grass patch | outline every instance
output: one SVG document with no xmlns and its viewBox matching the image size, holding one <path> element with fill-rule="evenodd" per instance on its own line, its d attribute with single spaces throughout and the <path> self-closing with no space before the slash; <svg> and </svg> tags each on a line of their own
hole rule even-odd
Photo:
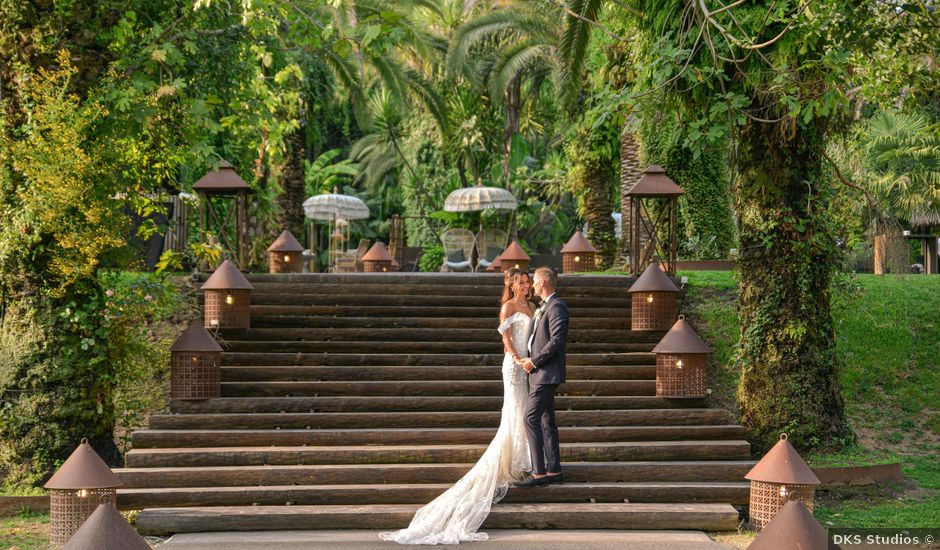
<svg viewBox="0 0 940 550">
<path fill-rule="evenodd" d="M 832 309 L 836 335 L 836 351 L 844 367 L 839 375 L 844 391 L 847 416 L 858 437 L 858 444 L 835 452 L 812 454 L 806 457 L 811 466 L 851 466 L 901 462 L 907 482 L 886 486 L 837 488 L 817 492 L 816 516 L 828 526 L 851 527 L 933 527 L 940 524 L 940 464 L 935 458 L 940 450 L 940 412 L 936 395 L 940 395 L 940 371 L 936 346 L 940 339 L 940 276 L 838 276 Z M 709 366 L 713 405 L 737 411 L 735 395 L 738 374 L 733 367 L 733 353 L 738 340 L 737 281 L 733 272 L 685 272 L 678 274 L 689 277 L 689 287 L 682 310 L 713 350 Z"/>
<path fill-rule="evenodd" d="M 36 514 L 24 512 L 12 517 L 0 518 L 0 550 L 44 550 L 49 548 L 49 514 Z"/>
</svg>

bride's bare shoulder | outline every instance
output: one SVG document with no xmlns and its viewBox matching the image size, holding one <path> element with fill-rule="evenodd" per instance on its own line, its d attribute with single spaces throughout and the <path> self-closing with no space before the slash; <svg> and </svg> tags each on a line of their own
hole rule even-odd
<svg viewBox="0 0 940 550">
<path fill-rule="evenodd" d="M 501 321 L 505 321 L 505 320 L 516 312 L 514 307 L 511 301 L 506 301 L 501 307 L 500 313 L 499 317 Z"/>
</svg>

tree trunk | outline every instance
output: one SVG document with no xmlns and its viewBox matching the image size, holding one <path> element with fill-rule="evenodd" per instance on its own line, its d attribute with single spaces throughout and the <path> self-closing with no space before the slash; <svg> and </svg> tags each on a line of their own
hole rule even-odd
<svg viewBox="0 0 940 550">
<path fill-rule="evenodd" d="M 305 131 L 302 125 L 286 136 L 287 153 L 281 173 L 280 181 L 281 191 L 278 197 L 277 201 L 280 208 L 279 221 L 281 228 L 289 231 L 298 238 L 302 237 L 304 224 L 304 213 L 302 205 L 306 197 L 306 192 L 304 176 L 304 162 L 306 158 Z"/>
<path fill-rule="evenodd" d="M 738 213 L 741 256 L 739 290 L 740 341 L 737 356 L 740 373 L 738 396 L 743 422 L 751 431 L 752 442 L 769 448 L 783 430 L 789 434 L 791 442 L 802 447 L 832 444 L 849 437 L 850 431 L 846 421 L 835 349 L 833 322 L 830 311 L 830 283 L 839 257 L 826 214 L 830 190 L 823 177 L 821 164 L 824 132 L 821 123 L 809 128 L 800 127 L 786 137 L 778 125 L 751 122 L 743 128 L 739 141 L 738 162 L 739 176 L 734 197 Z"/>
<path fill-rule="evenodd" d="M 504 160 L 503 167 L 504 185 L 509 190 L 510 176 L 510 169 L 511 147 L 512 137 L 518 132 L 521 103 L 521 83 L 518 79 L 514 79 L 507 89 L 505 98 L 506 104 L 506 119 L 504 127 Z"/>
<path fill-rule="evenodd" d="M 615 222 L 611 214 L 612 196 L 610 182 L 613 175 L 610 170 L 598 164 L 590 163 L 584 165 L 583 181 L 585 218 L 588 224 L 588 239 L 598 251 L 597 260 L 599 269 L 609 269 L 613 264 L 617 250 L 617 242 L 615 234 Z"/>
<path fill-rule="evenodd" d="M 629 253 L 631 224 L 630 201 L 627 193 L 638 180 L 642 174 L 639 157 L 639 146 L 630 121 L 624 124 L 620 136 L 620 187 L 621 209 L 621 236 L 619 247 L 620 255 L 626 257 Z"/>
</svg>

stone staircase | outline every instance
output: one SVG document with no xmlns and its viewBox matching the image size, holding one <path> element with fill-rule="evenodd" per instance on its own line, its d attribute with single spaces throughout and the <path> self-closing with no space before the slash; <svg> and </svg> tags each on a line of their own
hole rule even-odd
<svg viewBox="0 0 940 550">
<path fill-rule="evenodd" d="M 251 330 L 223 330 L 222 398 L 203 401 L 172 401 L 167 414 L 152 415 L 148 429 L 136 431 L 124 469 L 116 470 L 125 485 L 118 493 L 121 509 L 143 509 L 136 521 L 140 532 L 154 534 L 209 531 L 291 529 L 389 529 L 407 526 L 414 511 L 460 478 L 480 456 L 497 429 L 502 397 L 500 370 L 502 345 L 496 332 L 501 277 L 481 274 L 301 274 L 248 276 L 254 286 Z M 655 360 L 650 351 L 663 334 L 630 332 L 628 289 L 634 278 L 607 276 L 562 276 L 559 291 L 570 307 L 567 383 L 560 387 L 556 403 L 566 484 L 511 490 L 505 500 L 495 506 L 484 528 L 679 529 L 727 530 L 737 528 L 738 514 L 733 506 L 747 503 L 749 487 L 742 477 L 752 465 L 743 427 L 731 423 L 727 411 L 707 408 L 704 401 L 655 398 Z"/>
</svg>

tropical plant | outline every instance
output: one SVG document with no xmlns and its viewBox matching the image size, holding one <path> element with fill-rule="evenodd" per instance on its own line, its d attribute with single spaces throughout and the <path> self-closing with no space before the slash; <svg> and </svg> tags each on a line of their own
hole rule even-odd
<svg viewBox="0 0 940 550">
<path fill-rule="evenodd" d="M 359 174 L 359 167 L 348 158 L 333 162 L 337 158 L 342 157 L 343 149 L 331 149 L 323 153 L 312 162 L 306 161 L 304 173 L 307 196 L 330 192 L 334 189 L 352 182 Z"/>
</svg>

